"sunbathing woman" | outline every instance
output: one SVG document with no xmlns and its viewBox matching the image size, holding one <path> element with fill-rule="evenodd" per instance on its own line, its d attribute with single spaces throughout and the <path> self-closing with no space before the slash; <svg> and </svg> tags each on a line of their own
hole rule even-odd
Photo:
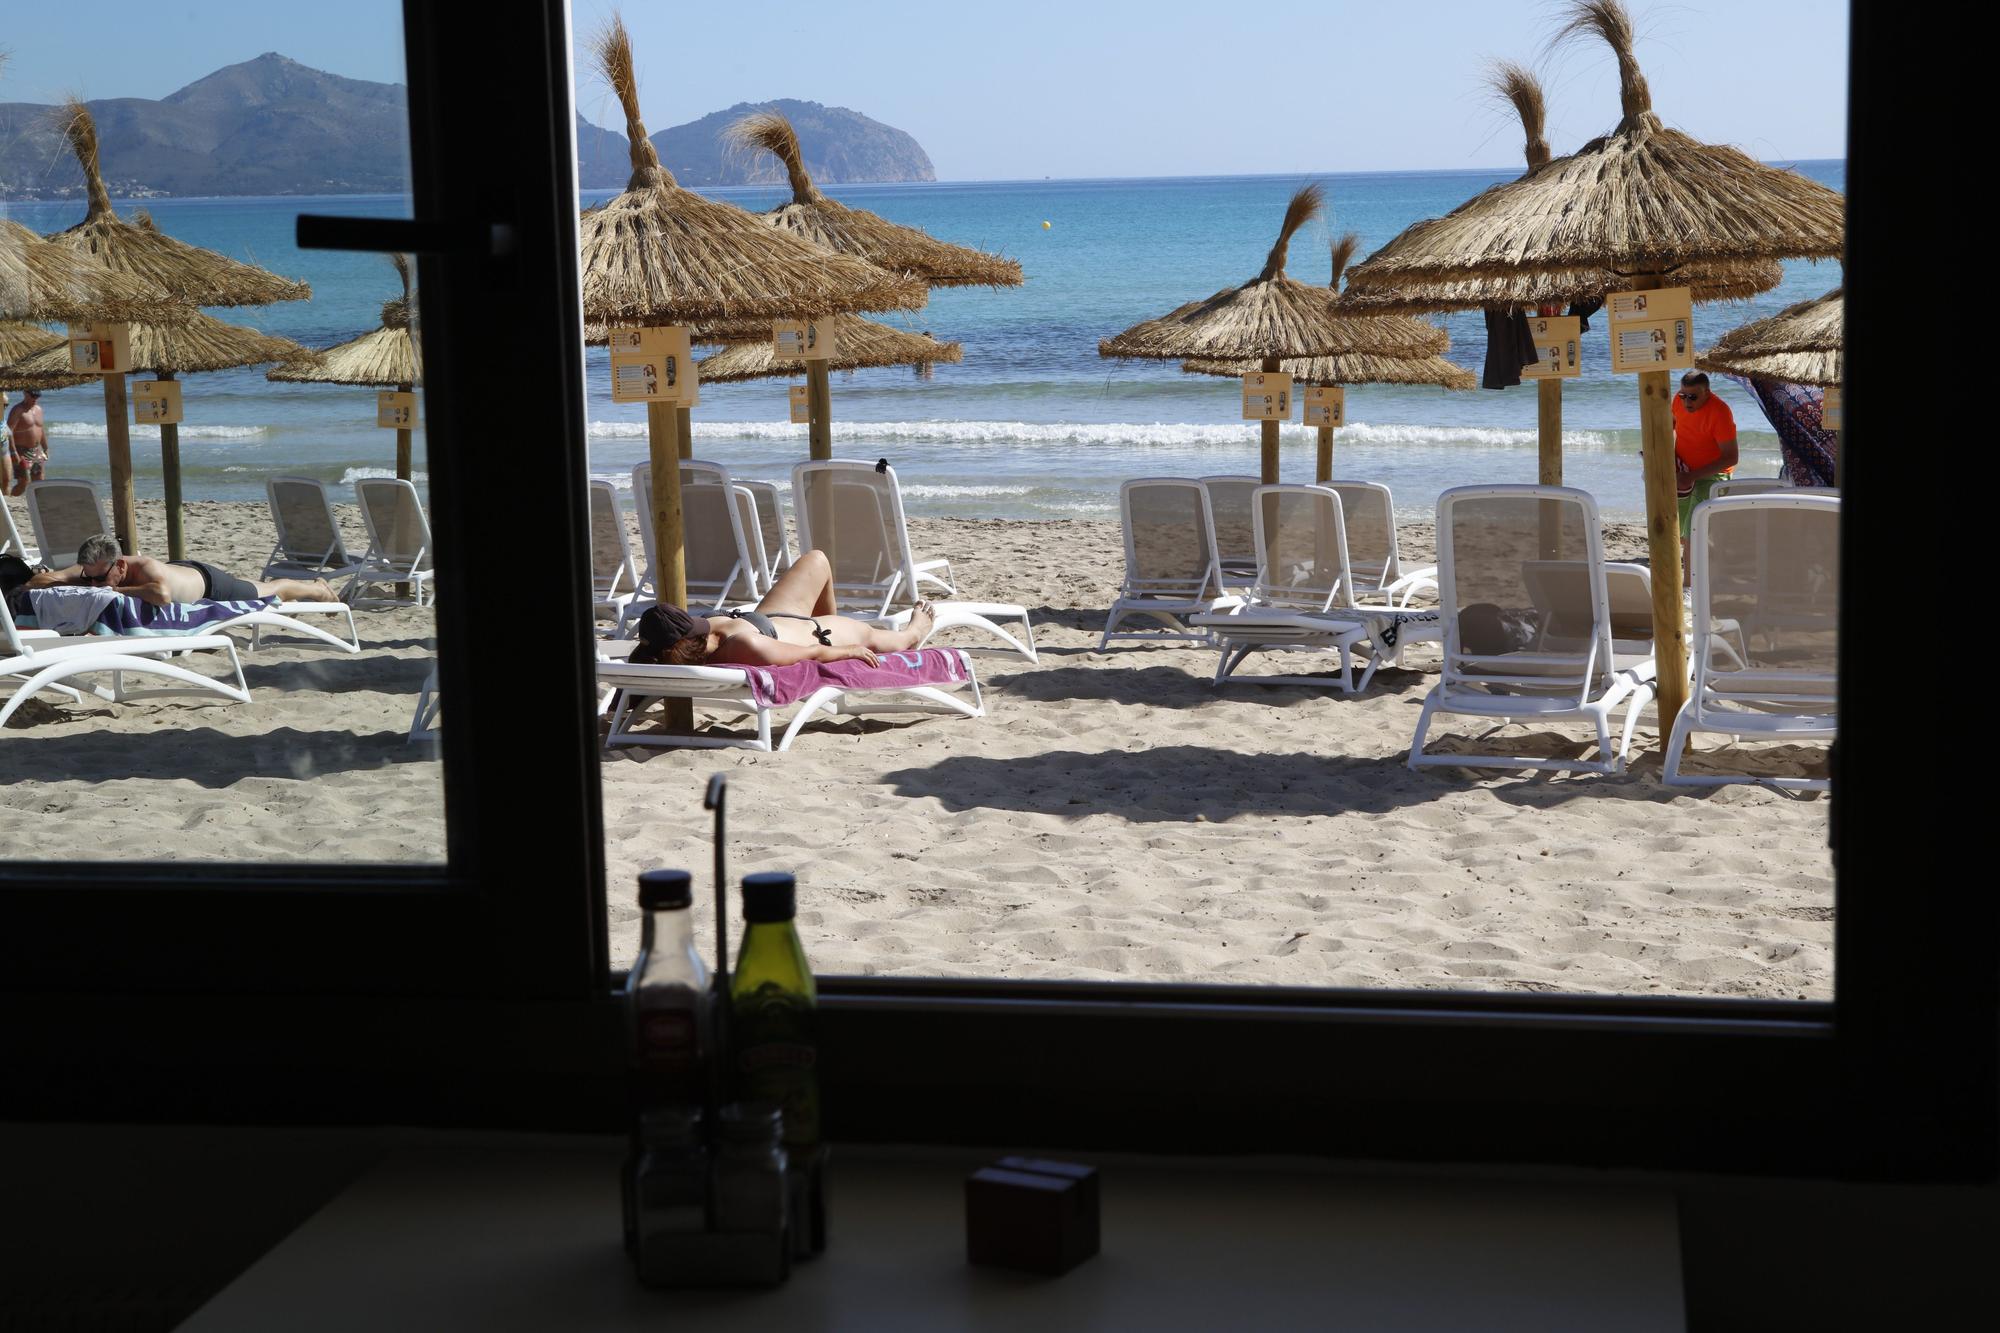
<svg viewBox="0 0 2000 1333">
<path fill-rule="evenodd" d="M 912 649 L 931 631 L 934 618 L 929 602 L 918 603 L 904 630 L 883 630 L 855 618 L 835 614 L 831 565 L 823 551 L 804 551 L 753 610 L 698 617 L 670 604 L 658 604 L 641 615 L 638 631 L 639 642 L 627 659 L 635 664 L 784 666 L 804 661 L 828 662 L 855 659 L 879 666 L 877 654 Z"/>
</svg>

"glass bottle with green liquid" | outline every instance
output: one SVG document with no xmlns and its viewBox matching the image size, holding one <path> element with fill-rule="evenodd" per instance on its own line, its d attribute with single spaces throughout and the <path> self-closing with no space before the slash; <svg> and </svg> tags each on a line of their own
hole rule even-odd
<svg viewBox="0 0 2000 1333">
<path fill-rule="evenodd" d="M 795 926 L 796 886 L 792 874 L 772 872 L 747 875 L 742 882 L 745 927 L 730 986 L 730 1035 L 737 1098 L 775 1103 L 782 1109 L 784 1145 L 791 1163 L 789 1185 L 793 1255 L 802 1259 L 825 1249 L 824 1154 L 821 1137 L 816 1038 L 816 985 Z"/>
</svg>

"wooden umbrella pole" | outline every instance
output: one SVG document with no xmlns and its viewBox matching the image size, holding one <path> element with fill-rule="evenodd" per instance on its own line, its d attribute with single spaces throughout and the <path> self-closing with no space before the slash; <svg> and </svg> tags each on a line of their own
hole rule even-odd
<svg viewBox="0 0 2000 1333">
<path fill-rule="evenodd" d="M 655 569 L 654 574 L 658 601 L 685 608 L 687 600 L 685 566 L 678 414 L 673 403 L 653 402 L 647 404 L 649 453 L 651 463 Z M 692 700 L 670 699 L 665 701 L 669 728 L 691 731 L 693 724 Z"/>
<path fill-rule="evenodd" d="M 126 378 L 123 371 L 102 376 L 106 415 L 113 526 L 115 535 L 124 553 L 134 555 L 139 553 L 136 531 L 136 509 L 132 471 Z"/>
<path fill-rule="evenodd" d="M 183 531 L 182 496 L 177 423 L 162 423 L 160 427 L 162 475 L 169 560 L 185 559 Z M 172 371 L 156 372 L 156 379 L 169 382 L 175 378 Z"/>
<path fill-rule="evenodd" d="M 1281 422 L 1271 419 L 1261 421 L 1261 471 L 1263 484 L 1276 484 L 1280 481 L 1279 443 Z M 1280 369 L 1280 359 L 1274 356 L 1267 356 L 1262 361 L 1261 370 L 1267 373 L 1277 373 Z"/>
<path fill-rule="evenodd" d="M 683 460 L 693 459 L 692 440 L 691 408 L 677 405 L 674 410 L 678 447 L 678 456 Z"/>
<path fill-rule="evenodd" d="M 1538 413 L 1538 484 L 1546 486 L 1562 486 L 1561 428 L 1562 424 L 1562 388 L 1560 379 L 1549 378 L 1537 381 Z M 1541 505 L 1540 538 L 1542 559 L 1553 559 L 1559 557 L 1561 514 L 1561 506 L 1557 501 Z"/>
<path fill-rule="evenodd" d="M 833 457 L 831 449 L 830 390 L 828 362 L 824 359 L 806 360 L 809 415 L 809 457 L 814 460 L 828 460 Z"/>
<path fill-rule="evenodd" d="M 1323 484 L 1331 481 L 1334 437 L 1334 428 L 1330 426 L 1320 426 L 1318 430 L 1316 481 Z"/>
<path fill-rule="evenodd" d="M 399 427 L 396 432 L 396 475 L 398 479 L 407 481 L 413 478 L 413 431 L 408 427 Z M 413 391 L 413 385 L 408 383 L 397 384 L 397 393 L 409 393 Z"/>
<path fill-rule="evenodd" d="M 1671 411 L 1672 389 L 1668 370 L 1640 372 L 1639 381 L 1649 561 L 1653 608 L 1654 656 L 1658 686 L 1657 703 L 1660 746 L 1664 749 L 1675 718 L 1688 697 L 1687 669 L 1688 651 L 1682 596 L 1682 559 L 1678 519 L 1674 439 Z M 1641 275 L 1634 279 L 1634 290 L 1654 290 L 1662 284 L 1658 275 Z"/>
</svg>

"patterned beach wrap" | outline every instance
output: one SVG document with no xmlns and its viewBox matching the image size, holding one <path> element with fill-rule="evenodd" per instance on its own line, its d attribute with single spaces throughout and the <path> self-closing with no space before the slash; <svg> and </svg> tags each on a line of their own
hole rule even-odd
<svg viewBox="0 0 2000 1333">
<path fill-rule="evenodd" d="M 155 605 L 104 589 L 84 587 L 59 587 L 30 590 L 34 610 L 33 625 L 68 633 L 83 632 L 107 636 L 159 636 L 196 635 L 209 632 L 214 625 L 254 612 L 269 610 L 280 604 L 277 598 L 231 601 L 213 600 Z"/>
<path fill-rule="evenodd" d="M 743 666 L 753 697 L 761 707 L 781 707 L 805 697 L 824 686 L 833 685 L 848 689 L 903 688 L 924 685 L 955 685 L 970 680 L 972 667 L 964 650 L 952 648 L 926 648 L 879 654 L 880 665 L 872 667 L 863 661 L 850 659 L 830 663 L 802 662 L 783 667 Z"/>
<path fill-rule="evenodd" d="M 1785 476 L 1793 486 L 1835 486 L 1838 433 L 1822 427 L 1823 389 L 1754 377 L 1729 376 L 1752 392 L 1779 438 Z"/>
</svg>

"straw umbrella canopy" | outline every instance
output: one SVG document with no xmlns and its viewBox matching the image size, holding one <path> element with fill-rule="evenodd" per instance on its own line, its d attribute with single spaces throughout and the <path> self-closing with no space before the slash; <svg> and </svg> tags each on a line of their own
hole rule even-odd
<svg viewBox="0 0 2000 1333">
<path fill-rule="evenodd" d="M 402 284 L 402 295 L 382 303 L 379 328 L 352 340 L 314 352 L 272 368 L 265 377 L 273 382 L 322 383 L 360 387 L 390 388 L 407 394 L 422 382 L 421 347 L 414 327 L 416 306 L 412 288 L 412 267 L 408 256 L 397 252 L 390 257 Z M 403 480 L 411 479 L 413 468 L 412 429 L 407 426 L 397 427 L 396 476 Z"/>
<path fill-rule="evenodd" d="M 172 297 L 143 278 L 113 271 L 41 237 L 18 222 L 0 218 L 0 320 L 17 321 L 84 322 L 99 321 L 122 322 L 157 317 Z"/>
<path fill-rule="evenodd" d="M 835 355 L 816 362 L 832 370 L 842 370 L 961 362 L 963 349 L 958 342 L 942 343 L 925 334 L 911 333 L 853 316 L 840 316 L 833 319 Z M 735 343 L 698 363 L 701 382 L 722 383 L 805 374 L 812 361 L 778 357 L 767 329 L 760 339 Z"/>
<path fill-rule="evenodd" d="M 1438 354 L 1409 355 L 1358 350 L 1338 354 L 1281 360 L 1279 368 L 1296 382 L 1326 386 L 1363 384 L 1433 385 L 1455 389 L 1471 389 L 1477 381 L 1469 372 Z M 1406 345 L 1411 339 L 1432 336 L 1438 331 L 1407 316 L 1362 316 L 1368 328 L 1389 328 L 1397 333 L 1397 346 Z M 1194 359 L 1181 364 L 1184 373 L 1237 378 L 1258 369 L 1260 364 L 1245 360 Z M 1359 242 L 1358 234 L 1349 232 L 1334 243 L 1329 288 L 1338 294 L 1344 273 Z M 1334 426 L 1319 426 L 1315 480 L 1322 482 L 1331 481 Z M 1398 328 L 1398 320 L 1415 328 Z"/>
<path fill-rule="evenodd" d="M 1820 387 L 1835 387 L 1841 383 L 1843 342 L 1843 288 L 1837 287 L 1826 295 L 1789 306 L 1775 316 L 1743 325 L 1729 332 L 1698 357 L 1696 363 L 1703 370 L 1765 378 Z"/>
<path fill-rule="evenodd" d="M 1186 304 L 1099 343 L 1101 357 L 1254 361 L 1262 371 L 1277 372 L 1283 359 L 1361 352 L 1420 356 L 1441 353 L 1449 344 L 1443 331 L 1406 318 L 1354 315 L 1341 308 L 1339 292 L 1298 282 L 1284 273 L 1289 243 L 1301 225 L 1321 213 L 1323 198 L 1317 184 L 1297 190 L 1289 204 L 1278 236 L 1260 273 L 1248 282 Z M 1266 484 L 1279 481 L 1277 420 L 1262 421 L 1262 479 Z"/>
<path fill-rule="evenodd" d="M 1595 298 L 1616 290 L 1663 287 L 1689 265 L 1839 257 L 1844 245 L 1844 203 L 1839 194 L 1796 173 L 1764 166 L 1739 150 L 1702 143 L 1662 123 L 1634 54 L 1632 22 L 1619 0 L 1573 0 L 1557 41 L 1594 34 L 1610 45 L 1619 65 L 1623 118 L 1612 132 L 1508 184 L 1492 187 L 1447 216 L 1409 228 L 1357 268 L 1349 282 L 1355 292 L 1392 290 L 1400 281 L 1451 272 L 1468 279 L 1519 279 L 1524 286 L 1514 305 L 1583 294 L 1532 291 L 1533 277 L 1598 271 L 1605 279 Z M 1675 478 L 1667 371 L 1639 375 L 1661 732 L 1686 700 L 1686 636 L 1681 599 L 1681 551 L 1675 514 Z"/>
<path fill-rule="evenodd" d="M 310 286 L 164 235 L 145 214 L 127 221 L 114 212 L 100 169 L 98 137 L 93 117 L 74 97 L 58 110 L 64 133 L 83 171 L 88 202 L 85 220 L 47 238 L 79 258 L 93 261 L 113 272 L 140 279 L 164 291 L 177 301 L 146 321 L 160 323 L 191 307 L 236 307 L 310 298 Z M 124 369 L 103 375 L 114 528 L 124 550 L 137 553 L 137 542 Z"/>
<path fill-rule="evenodd" d="M 823 195 L 810 178 L 794 127 L 781 113 L 765 112 L 746 116 L 729 127 L 726 138 L 739 149 L 770 151 L 785 167 L 793 193 L 792 199 L 758 216 L 773 227 L 838 253 L 866 260 L 887 270 L 914 276 L 930 287 L 983 286 L 994 288 L 1020 286 L 1024 280 L 1019 262 L 940 240 L 918 229 L 890 221 L 870 211 L 848 207 Z M 816 359 L 805 362 L 809 411 L 809 456 L 814 459 L 831 458 L 831 402 L 828 361 Z"/>
<path fill-rule="evenodd" d="M 681 188 L 662 164 L 641 119 L 630 39 L 615 15 L 595 43 L 598 65 L 624 110 L 632 173 L 622 194 L 583 212 L 580 221 L 583 312 L 587 322 L 614 326 L 685 325 L 728 319 L 816 318 L 839 313 L 918 308 L 928 297 L 922 282 L 825 249 L 769 225 L 742 210 Z M 648 403 L 658 592 L 661 600 L 681 604 L 686 598 L 678 461 L 687 455 L 684 430 L 672 403 Z M 692 711 L 682 706 L 669 712 L 674 725 L 688 725 Z"/>
<path fill-rule="evenodd" d="M 297 358 L 306 350 L 291 340 L 218 320 L 190 307 L 182 311 L 179 323 L 135 323 L 130 326 L 131 356 L 127 371 L 151 371 L 161 381 L 172 381 L 185 374 L 217 371 Z M 169 559 L 184 558 L 178 423 L 161 423 L 162 472 Z M 67 341 L 58 342 L 25 361 L 20 370 L 59 373 L 70 366 Z"/>
</svg>

